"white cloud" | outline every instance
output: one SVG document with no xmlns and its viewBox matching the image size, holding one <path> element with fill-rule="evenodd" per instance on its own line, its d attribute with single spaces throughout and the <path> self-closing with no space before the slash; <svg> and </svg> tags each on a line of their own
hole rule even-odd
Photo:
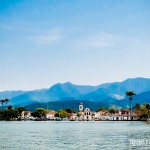
<svg viewBox="0 0 150 150">
<path fill-rule="evenodd" d="M 44 33 L 38 35 L 32 36 L 31 36 L 28 38 L 36 44 L 47 45 L 49 45 L 56 44 L 62 37 L 62 30 L 59 28 L 54 28 L 54 29 L 46 31 L 44 31 Z"/>
<path fill-rule="evenodd" d="M 112 96 L 118 100 L 120 100 L 124 99 L 124 97 L 120 95 L 116 94 L 115 94 Z"/>
<path fill-rule="evenodd" d="M 81 49 L 87 49 L 87 48 L 91 49 L 110 48 L 121 48 L 128 45 L 128 46 L 132 46 L 138 44 L 139 42 L 140 41 L 135 38 L 122 36 L 120 36 L 115 34 L 107 33 L 102 33 L 98 34 L 85 37 L 79 40 L 77 40 L 77 42 L 76 46 Z"/>
</svg>

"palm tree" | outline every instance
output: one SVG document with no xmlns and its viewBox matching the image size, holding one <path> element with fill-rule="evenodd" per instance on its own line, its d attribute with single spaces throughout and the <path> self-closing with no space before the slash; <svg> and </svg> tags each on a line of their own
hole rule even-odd
<svg viewBox="0 0 150 150">
<path fill-rule="evenodd" d="M 137 95 L 132 91 L 128 91 L 125 93 L 127 98 L 128 97 L 129 97 L 130 105 L 130 113 L 132 110 L 132 104 L 133 96 Z"/>
<path fill-rule="evenodd" d="M 2 107 L 2 112 L 3 110 L 3 105 L 5 101 L 6 100 L 0 100 Z"/>
<path fill-rule="evenodd" d="M 138 103 L 136 103 L 135 106 L 136 111 L 139 111 L 140 109 L 140 104 Z"/>
<path fill-rule="evenodd" d="M 5 99 L 6 107 L 9 101 L 8 97 L 7 99 L 6 97 Z"/>
<path fill-rule="evenodd" d="M 1 105 L 2 107 L 2 100 L 0 100 Z"/>
</svg>

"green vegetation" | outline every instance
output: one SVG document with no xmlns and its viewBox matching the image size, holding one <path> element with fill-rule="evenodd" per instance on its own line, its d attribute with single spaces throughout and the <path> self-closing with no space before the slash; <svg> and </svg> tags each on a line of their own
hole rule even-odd
<svg viewBox="0 0 150 150">
<path fill-rule="evenodd" d="M 7 98 L 0 100 L 0 102 L 2 106 L 2 112 L 4 110 L 3 107 L 4 107 L 4 103 L 5 103 L 7 107 L 7 103 L 9 102 L 9 99 Z"/>
<path fill-rule="evenodd" d="M 95 111 L 98 112 L 104 110 L 109 110 L 107 108 L 101 107 L 103 108 L 99 108 Z"/>
<path fill-rule="evenodd" d="M 46 118 L 46 112 L 48 111 L 42 108 L 37 108 L 32 114 L 33 117 L 36 117 L 42 119 Z"/>
<path fill-rule="evenodd" d="M 137 103 L 136 102 L 135 107 L 137 113 L 139 111 L 141 106 L 139 105 L 141 104 Z"/>
<path fill-rule="evenodd" d="M 103 107 L 96 110 L 98 111 L 95 112 L 103 111 L 107 111 L 111 114 L 113 114 L 117 112 L 118 112 L 118 110 L 113 108 L 108 109 Z"/>
<path fill-rule="evenodd" d="M 24 114 L 25 116 L 25 113 L 28 113 L 24 107 L 20 107 L 14 108 L 10 105 L 8 107 L 7 104 L 9 101 L 9 99 L 3 99 L 5 100 L 0 100 L 1 106 L 2 106 L 0 110 L 0 120 L 21 120 L 21 116 L 23 111 L 25 111 Z M 144 103 L 146 104 L 141 105 L 138 103 L 137 102 L 133 108 L 135 109 L 135 113 L 138 115 L 140 120 L 145 120 L 149 119 L 150 115 L 150 104 L 148 103 Z M 68 108 L 66 109 L 60 109 L 60 110 L 56 112 L 55 117 L 60 119 L 72 117 L 70 116 L 74 113 L 76 113 L 78 117 L 81 115 L 80 112 L 76 112 L 75 109 L 72 109 Z M 45 120 L 46 118 L 47 110 L 43 108 L 38 108 L 30 114 L 36 118 L 41 120 Z M 96 112 L 102 111 L 106 111 L 112 114 L 118 113 L 119 110 L 111 107 L 111 108 L 108 109 L 107 107 L 100 107 L 102 108 L 98 108 Z M 127 91 L 126 94 L 127 97 L 129 97 L 130 103 L 130 110 L 132 109 L 131 104 L 131 102 L 133 98 L 136 94 L 132 91 Z M 4 103 L 5 105 L 5 110 L 4 107 Z"/>
<path fill-rule="evenodd" d="M 7 98 L 3 99 L 5 100 L 0 100 L 1 105 L 2 107 L 2 111 L 0 108 L 0 120 L 19 120 L 21 116 L 21 113 L 26 109 L 24 107 L 12 108 L 12 106 L 11 105 L 7 106 L 7 105 L 9 101 L 9 99 Z M 4 103 L 6 108 L 4 111 Z"/>
<path fill-rule="evenodd" d="M 68 109 L 64 109 L 67 113 L 71 114 L 72 113 L 76 113 L 75 109 L 71 109 L 67 108 Z"/>
<path fill-rule="evenodd" d="M 150 110 L 149 112 L 150 108 L 150 104 L 145 104 L 145 108 L 147 109 L 147 114 L 149 119 L 150 114 Z"/>
<path fill-rule="evenodd" d="M 113 114 L 117 111 L 115 109 L 111 108 L 110 110 L 109 108 L 109 113 L 112 114 Z"/>
<path fill-rule="evenodd" d="M 67 109 L 63 110 L 59 110 L 55 115 L 55 117 L 62 118 L 70 117 L 72 112 L 71 111 L 67 112 L 69 110 Z M 67 110 L 67 111 L 66 112 L 66 110 Z"/>
<path fill-rule="evenodd" d="M 20 107 L 16 108 L 17 112 L 18 110 L 19 116 L 21 116 L 22 112 L 26 110 L 25 109 L 24 107 Z"/>
<path fill-rule="evenodd" d="M 139 116 L 140 120 L 144 120 L 148 119 L 150 115 L 150 110 L 149 112 L 150 108 L 150 104 L 145 103 L 144 105 L 137 104 L 135 105 L 136 113 L 139 113 Z"/>
<path fill-rule="evenodd" d="M 4 110 L 0 110 L 0 120 L 19 120 L 22 112 L 24 110 L 26 109 L 24 107 L 12 108 L 13 107 L 9 105 L 6 109 L 7 110 L 2 111 Z M 22 108 L 22 111 L 21 110 L 20 108 Z"/>
</svg>

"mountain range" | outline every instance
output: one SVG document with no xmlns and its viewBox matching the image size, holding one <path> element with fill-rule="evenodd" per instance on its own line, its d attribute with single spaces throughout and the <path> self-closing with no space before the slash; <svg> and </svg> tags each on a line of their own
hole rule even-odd
<svg viewBox="0 0 150 150">
<path fill-rule="evenodd" d="M 125 96 L 125 92 L 130 90 L 135 92 L 137 94 L 134 99 L 132 103 L 138 103 L 142 104 L 146 102 L 146 103 L 150 103 L 150 79 L 146 78 L 140 78 L 130 78 L 121 82 L 105 83 L 97 86 L 83 85 L 76 85 L 69 82 L 63 83 L 58 83 L 54 85 L 47 89 L 43 89 L 30 91 L 8 91 L 0 92 L 0 99 L 9 98 L 10 100 L 9 104 L 11 105 L 18 106 L 30 106 L 35 107 L 32 105 L 44 105 L 44 103 L 48 104 L 48 103 L 54 106 L 54 110 L 57 110 L 57 108 L 63 108 L 68 105 L 65 104 L 67 103 L 71 104 L 68 106 L 73 107 L 77 107 L 75 103 L 81 101 L 85 101 L 86 105 L 87 105 L 88 101 L 89 103 L 93 109 L 93 111 L 96 107 L 96 105 L 100 107 L 100 106 L 111 107 L 129 107 L 129 103 L 127 98 Z M 60 106 L 62 107 L 56 107 L 58 106 L 56 105 Z M 93 102 L 93 107 L 92 105 Z"/>
</svg>

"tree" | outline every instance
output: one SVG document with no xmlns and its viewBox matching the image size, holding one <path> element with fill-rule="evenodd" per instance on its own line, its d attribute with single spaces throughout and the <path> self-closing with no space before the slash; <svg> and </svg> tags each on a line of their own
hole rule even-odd
<svg viewBox="0 0 150 150">
<path fill-rule="evenodd" d="M 19 109 L 17 108 L 13 108 L 11 107 L 13 106 L 9 105 L 6 110 L 2 111 L 1 109 L 0 112 L 0 120 L 11 120 L 18 119 L 18 118 L 20 114 Z M 18 108 L 22 108 L 24 107 L 20 107 Z"/>
<path fill-rule="evenodd" d="M 146 104 L 145 107 L 148 111 L 148 119 L 149 117 L 150 104 Z"/>
<path fill-rule="evenodd" d="M 9 99 L 7 98 L 3 99 L 5 100 L 6 106 L 6 108 L 9 101 Z"/>
<path fill-rule="evenodd" d="M 148 115 L 144 113 L 140 115 L 140 120 L 147 120 L 148 116 Z"/>
<path fill-rule="evenodd" d="M 26 110 L 25 109 L 24 107 L 19 107 L 15 109 L 18 111 L 19 115 L 20 118 L 22 113 L 22 112 Z"/>
<path fill-rule="evenodd" d="M 16 111 L 18 110 L 14 108 L 13 110 L 12 106 L 9 105 L 7 109 L 8 110 L 3 111 L 3 120 L 10 120 L 17 119 L 19 115 L 18 111 Z"/>
<path fill-rule="evenodd" d="M 125 93 L 127 98 L 128 97 L 129 97 L 130 105 L 130 113 L 132 110 L 132 104 L 133 96 L 137 95 L 132 91 L 128 91 Z"/>
<path fill-rule="evenodd" d="M 2 112 L 3 110 L 3 104 L 6 103 L 6 106 L 9 101 L 9 99 L 7 98 L 3 99 L 5 100 L 0 100 L 2 107 Z"/>
<path fill-rule="evenodd" d="M 76 113 L 74 109 L 68 109 L 70 108 L 66 109 L 65 110 L 65 111 L 71 114 L 72 113 Z"/>
<path fill-rule="evenodd" d="M 6 108 L 9 110 L 13 109 L 12 108 L 12 106 L 10 105 Z"/>
<path fill-rule="evenodd" d="M 78 114 L 77 112 L 77 116 L 80 117 L 81 115 L 80 111 Z"/>
<path fill-rule="evenodd" d="M 0 100 L 2 107 L 2 112 L 3 110 L 3 105 L 5 102 L 5 100 Z"/>
<path fill-rule="evenodd" d="M 103 108 L 99 108 L 95 111 L 98 112 L 104 110 L 109 110 L 107 108 L 101 107 Z"/>
<path fill-rule="evenodd" d="M 109 113 L 112 114 L 116 113 L 115 112 L 115 111 L 112 107 L 110 110 L 109 108 Z"/>
<path fill-rule="evenodd" d="M 136 112 L 140 110 L 140 105 L 141 104 L 137 103 L 135 105 Z"/>
<path fill-rule="evenodd" d="M 63 118 L 70 117 L 70 115 L 67 111 L 63 110 L 59 110 L 55 115 L 55 117 Z"/>
<path fill-rule="evenodd" d="M 46 112 L 48 111 L 42 108 L 38 108 L 32 113 L 33 117 L 37 117 L 41 119 L 44 119 L 46 116 Z"/>
<path fill-rule="evenodd" d="M 0 110 L 4 109 L 2 107 L 2 100 L 0 100 L 1 105 L 1 109 Z"/>
<path fill-rule="evenodd" d="M 3 112 L 0 108 L 0 120 L 4 119 L 3 118 Z"/>
</svg>

